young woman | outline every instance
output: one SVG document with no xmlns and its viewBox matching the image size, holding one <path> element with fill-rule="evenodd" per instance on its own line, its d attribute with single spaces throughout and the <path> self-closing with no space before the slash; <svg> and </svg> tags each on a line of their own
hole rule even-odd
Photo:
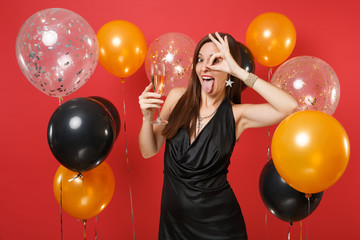
<svg viewBox="0 0 360 240">
<path fill-rule="evenodd" d="M 204 37 L 198 44 L 194 53 L 192 74 L 187 89 L 179 88 L 171 90 L 165 102 L 160 99 L 161 95 L 151 92 L 152 84 L 148 85 L 139 97 L 139 102 L 143 117 L 142 127 L 139 136 L 139 144 L 141 152 L 144 158 L 148 158 L 158 153 L 165 141 L 166 143 L 164 158 L 164 175 L 159 232 L 159 239 L 174 240 L 247 239 L 246 229 L 240 207 L 230 185 L 227 180 L 227 174 L 231 155 L 236 141 L 245 129 L 250 128 L 267 126 L 278 123 L 297 109 L 297 102 L 287 93 L 241 68 L 240 50 L 235 39 L 228 34 L 216 33 Z M 240 104 L 241 86 L 241 81 L 261 95 L 268 102 L 263 104 Z M 154 110 L 164 102 L 160 117 L 170 122 L 165 126 L 152 125 Z"/>
</svg>

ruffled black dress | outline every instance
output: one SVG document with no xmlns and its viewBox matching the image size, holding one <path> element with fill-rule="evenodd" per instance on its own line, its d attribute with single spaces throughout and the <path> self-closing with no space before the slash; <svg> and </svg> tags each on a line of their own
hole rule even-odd
<svg viewBox="0 0 360 240">
<path fill-rule="evenodd" d="M 214 116 L 202 130 L 195 140 L 190 145 L 190 137 L 187 131 L 181 128 L 174 137 L 166 141 L 164 161 L 164 178 L 161 205 L 161 213 L 159 231 L 159 240 L 234 240 L 247 239 L 246 228 L 239 204 L 227 180 L 228 167 L 230 163 L 230 158 L 236 141 L 234 116 L 229 98 L 225 97 Z"/>
</svg>

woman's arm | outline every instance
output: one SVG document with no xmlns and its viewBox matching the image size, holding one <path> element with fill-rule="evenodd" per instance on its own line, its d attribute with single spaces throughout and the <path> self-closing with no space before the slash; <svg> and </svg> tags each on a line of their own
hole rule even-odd
<svg viewBox="0 0 360 240">
<path fill-rule="evenodd" d="M 235 118 L 238 123 L 239 131 L 242 131 L 247 128 L 262 127 L 271 125 L 276 124 L 280 122 L 289 115 L 293 113 L 298 109 L 298 105 L 295 99 L 289 94 L 279 88 L 275 86 L 270 83 L 258 78 L 255 82 L 252 88 L 265 99 L 268 103 L 260 104 L 245 104 L 239 105 L 234 107 L 234 112 Z M 245 70 L 239 68 L 238 72 L 243 71 L 246 73 L 236 73 L 235 76 L 241 79 L 245 79 L 248 77 L 243 77 L 249 75 Z"/>
<path fill-rule="evenodd" d="M 212 56 L 213 59 L 218 58 L 224 59 L 219 64 L 208 66 L 212 69 L 226 72 L 240 79 L 262 96 L 267 102 L 263 104 L 242 104 L 234 107 L 234 114 L 237 125 L 237 138 L 243 130 L 247 128 L 260 127 L 267 126 L 278 123 L 286 117 L 297 110 L 298 105 L 295 99 L 289 94 L 277 87 L 251 74 L 250 74 L 239 66 L 230 54 L 229 45 L 226 36 L 223 40 L 220 35 L 216 33 L 217 40 L 213 35 L 208 35 L 217 46 L 220 52 Z"/>
<path fill-rule="evenodd" d="M 154 114 L 156 108 L 160 108 L 160 104 L 164 103 L 162 107 L 160 115 L 162 119 L 167 121 L 173 108 L 185 90 L 181 89 L 175 89 L 171 90 L 166 99 L 165 102 L 160 99 L 161 95 L 150 91 L 152 88 L 151 82 L 145 89 L 143 93 L 139 97 L 139 103 L 143 116 L 143 121 L 141 129 L 139 135 L 139 145 L 141 153 L 144 158 L 148 158 L 153 156 L 159 152 L 166 139 L 161 133 L 164 127 L 160 125 L 153 125 L 152 122 Z"/>
</svg>

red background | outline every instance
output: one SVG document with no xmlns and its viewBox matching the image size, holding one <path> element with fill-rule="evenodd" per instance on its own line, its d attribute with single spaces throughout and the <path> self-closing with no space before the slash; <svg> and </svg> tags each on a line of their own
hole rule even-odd
<svg viewBox="0 0 360 240">
<path fill-rule="evenodd" d="M 52 191 L 53 178 L 59 164 L 52 154 L 47 143 L 46 131 L 49 119 L 58 106 L 58 99 L 50 97 L 35 89 L 19 70 L 15 55 L 15 42 L 18 31 L 27 18 L 36 12 L 46 8 L 59 7 L 74 11 L 87 20 L 96 32 L 106 23 L 113 20 L 126 20 L 135 24 L 142 30 L 149 46 L 156 37 L 169 32 L 185 33 L 196 42 L 206 34 L 216 31 L 229 32 L 239 41 L 245 43 L 247 27 L 256 16 L 266 12 L 278 12 L 287 16 L 294 24 L 297 34 L 296 45 L 291 57 L 307 55 L 322 59 L 334 69 L 339 79 L 341 90 L 340 102 L 333 116 L 343 125 L 349 136 L 351 147 L 350 162 L 344 174 L 337 183 L 325 191 L 322 201 L 314 213 L 301 223 L 295 223 L 291 228 L 291 239 L 305 239 L 307 229 L 309 239 L 360 239 L 358 228 L 360 212 L 359 201 L 360 196 L 359 169 L 359 128 L 357 124 L 359 104 L 355 97 L 359 95 L 360 84 L 358 74 L 360 33 L 359 28 L 360 18 L 358 1 L 303 0 L 299 1 L 277 0 L 270 1 L 260 0 L 244 1 L 238 0 L 220 1 L 186 0 L 178 1 L 160 0 L 156 1 L 142 0 L 105 0 L 99 1 L 71 0 L 53 1 L 37 0 L 29 1 L 14 0 L 1 2 L 1 40 L 0 131 L 1 135 L 0 184 L 0 239 L 60 239 L 60 210 Z M 96 71 L 87 83 L 65 100 L 77 97 L 102 96 L 114 103 L 120 113 L 122 122 L 127 121 L 127 136 L 130 174 L 127 170 L 125 158 L 125 138 L 123 129 L 106 161 L 110 164 L 116 179 L 115 193 L 109 206 L 95 219 L 89 219 L 87 226 L 87 239 L 94 239 L 96 229 L 99 239 L 133 239 L 133 229 L 129 191 L 129 185 L 132 191 L 135 237 L 140 240 L 157 238 L 162 177 L 162 152 L 157 156 L 146 160 L 141 157 L 137 139 L 142 117 L 138 105 L 138 97 L 148 82 L 143 66 L 122 85 L 119 79 L 106 72 L 99 63 Z M 270 214 L 266 209 L 259 195 L 258 184 L 260 173 L 267 160 L 267 149 L 269 145 L 268 128 L 246 130 L 238 142 L 233 155 L 229 178 L 243 210 L 250 239 L 286 239 L 289 225 Z M 65 239 L 83 239 L 83 225 L 64 212 L 63 229 Z M 243 102 L 263 102 L 258 95 L 248 88 L 243 95 Z M 266 79 L 269 69 L 257 63 L 256 74 Z M 123 106 L 125 100 L 126 118 Z M 271 133 L 276 129 L 272 126 Z"/>
</svg>

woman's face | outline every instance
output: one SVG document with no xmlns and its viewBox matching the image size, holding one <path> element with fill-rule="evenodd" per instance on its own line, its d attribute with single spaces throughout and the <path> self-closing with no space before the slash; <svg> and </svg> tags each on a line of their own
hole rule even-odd
<svg viewBox="0 0 360 240">
<path fill-rule="evenodd" d="M 216 58 L 211 64 L 210 62 L 211 56 L 219 51 L 216 45 L 212 42 L 206 42 L 201 48 L 198 55 L 198 61 L 196 65 L 196 72 L 202 86 L 202 91 L 209 95 L 216 95 L 225 91 L 226 81 L 228 77 L 228 74 L 220 71 L 215 71 L 208 68 L 208 66 L 214 65 L 219 63 L 223 59 Z"/>
</svg>

